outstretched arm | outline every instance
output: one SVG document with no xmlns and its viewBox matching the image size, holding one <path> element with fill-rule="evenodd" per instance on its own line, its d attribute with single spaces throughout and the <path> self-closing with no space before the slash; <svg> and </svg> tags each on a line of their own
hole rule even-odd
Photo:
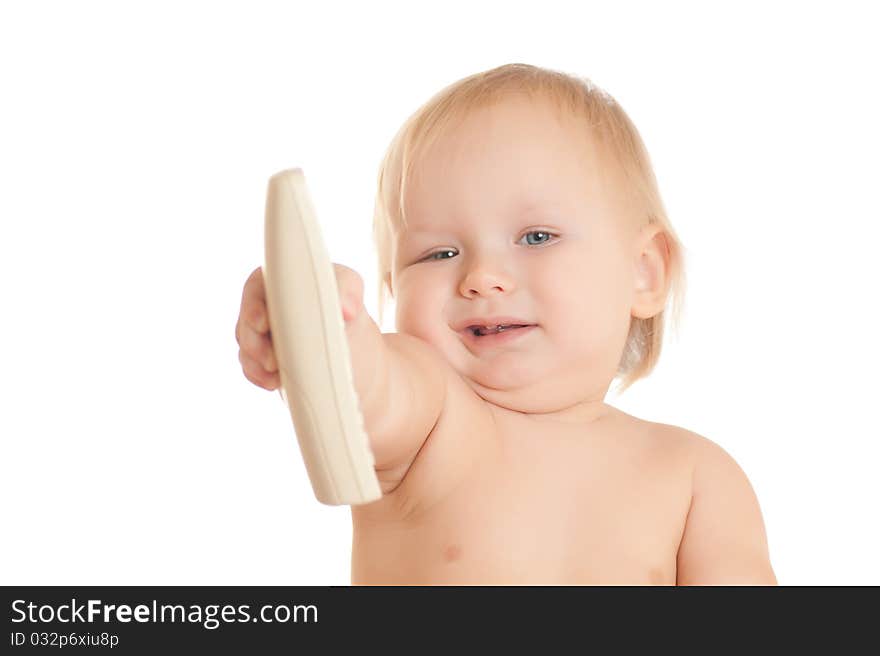
<svg viewBox="0 0 880 656">
<path fill-rule="evenodd" d="M 377 325 L 365 311 L 347 327 L 353 367 L 360 375 L 355 376 L 366 430 L 374 457 L 376 471 L 389 470 L 411 462 L 436 424 L 446 397 L 446 378 L 442 356 L 431 346 L 419 338 L 401 333 L 381 333 Z"/>
</svg>

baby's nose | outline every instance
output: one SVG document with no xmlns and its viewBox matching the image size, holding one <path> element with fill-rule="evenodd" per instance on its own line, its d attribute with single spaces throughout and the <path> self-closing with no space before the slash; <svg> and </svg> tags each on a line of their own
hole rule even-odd
<svg viewBox="0 0 880 656">
<path fill-rule="evenodd" d="M 505 274 L 498 272 L 490 272 L 484 269 L 471 272 L 462 282 L 461 289 L 462 294 L 466 296 L 481 295 L 485 296 L 500 293 L 510 292 L 513 287 L 513 282 Z"/>
</svg>

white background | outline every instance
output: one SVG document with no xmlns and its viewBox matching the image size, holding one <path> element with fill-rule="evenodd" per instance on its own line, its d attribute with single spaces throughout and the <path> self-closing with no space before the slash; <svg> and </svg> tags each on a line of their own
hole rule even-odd
<svg viewBox="0 0 880 656">
<path fill-rule="evenodd" d="M 377 318 L 371 220 L 378 164 L 399 124 L 440 88 L 473 72 L 520 61 L 588 77 L 616 98 L 639 128 L 651 155 L 669 215 L 687 249 L 688 293 L 681 332 L 668 341 L 655 374 L 610 403 L 638 417 L 685 427 L 723 445 L 747 473 L 762 505 L 774 569 L 781 584 L 880 584 L 877 386 L 878 102 L 876 28 L 866 3 L 720 3 L 446 2 L 4 3 L 0 12 L 0 254 L 2 297 L 0 393 L 0 583 L 12 584 L 349 584 L 351 527 L 349 508 L 322 506 L 313 496 L 286 409 L 277 395 L 249 384 L 241 373 L 234 332 L 244 280 L 262 260 L 264 194 L 269 175 L 291 165 L 304 168 L 333 260 L 357 269 L 365 279 L 367 309 Z M 382 329 L 394 330 L 391 305 Z"/>
</svg>

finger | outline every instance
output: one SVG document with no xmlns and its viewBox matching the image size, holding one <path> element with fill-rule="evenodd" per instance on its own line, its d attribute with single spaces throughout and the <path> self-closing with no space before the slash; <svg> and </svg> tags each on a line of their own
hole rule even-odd
<svg viewBox="0 0 880 656">
<path fill-rule="evenodd" d="M 263 362 L 265 370 L 270 373 L 274 373 L 278 372 L 278 367 L 277 360 L 275 355 L 274 350 L 271 345 L 271 341 L 267 339 L 269 342 L 268 352 Z"/>
<path fill-rule="evenodd" d="M 356 271 L 344 265 L 334 263 L 334 272 L 336 277 L 338 290 L 343 295 L 349 295 L 362 298 L 364 290 L 364 284 L 362 276 Z"/>
<path fill-rule="evenodd" d="M 250 304 L 244 311 L 245 322 L 254 330 L 259 333 L 265 335 L 269 333 L 269 324 L 266 306 L 264 302 L 251 300 Z"/>
<path fill-rule="evenodd" d="M 364 285 L 362 277 L 354 270 L 344 265 L 334 263 L 334 270 L 336 277 L 338 290 L 340 295 L 340 303 L 342 310 L 343 318 L 346 323 L 350 322 L 358 316 L 363 308 L 363 303 Z"/>
<path fill-rule="evenodd" d="M 254 295 L 258 297 L 264 298 L 264 291 L 263 273 L 261 267 L 257 267 L 254 271 L 252 271 L 245 283 L 244 291 L 246 295 Z"/>
<path fill-rule="evenodd" d="M 260 333 L 266 333 L 269 329 L 266 309 L 265 290 L 262 269 L 258 266 L 248 278 L 243 289 L 240 313 L 240 318 Z"/>
<path fill-rule="evenodd" d="M 270 373 L 277 371 L 278 367 L 271 340 L 268 335 L 261 335 L 248 326 L 244 326 L 240 332 L 240 348 L 247 356 L 259 363 L 261 367 Z"/>
<path fill-rule="evenodd" d="M 359 303 L 357 298 L 350 295 L 343 295 L 340 299 L 344 323 L 349 323 L 359 315 L 361 304 Z"/>
<path fill-rule="evenodd" d="M 246 331 L 257 332 L 249 323 L 244 321 L 242 316 L 240 315 L 236 323 L 235 328 L 235 338 L 237 343 L 241 346 L 241 338 L 242 334 Z"/>
<path fill-rule="evenodd" d="M 239 358 L 245 377 L 252 383 L 258 386 L 271 391 L 277 389 L 280 385 L 280 377 L 278 373 L 274 373 L 268 372 L 255 360 L 242 351 L 239 351 Z"/>
</svg>

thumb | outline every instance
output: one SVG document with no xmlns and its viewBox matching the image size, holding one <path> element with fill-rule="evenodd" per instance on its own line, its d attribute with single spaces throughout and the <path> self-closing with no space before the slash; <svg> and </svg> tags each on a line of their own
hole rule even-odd
<svg viewBox="0 0 880 656">
<path fill-rule="evenodd" d="M 341 301 L 343 318 L 346 323 L 353 321 L 358 317 L 363 309 L 363 299 L 354 291 L 347 291 L 342 297 Z"/>
<path fill-rule="evenodd" d="M 337 265 L 337 280 L 340 290 L 340 302 L 342 309 L 344 322 L 348 323 L 357 319 L 363 309 L 363 304 L 364 286 L 362 278 L 357 272 L 342 265 Z"/>
</svg>

